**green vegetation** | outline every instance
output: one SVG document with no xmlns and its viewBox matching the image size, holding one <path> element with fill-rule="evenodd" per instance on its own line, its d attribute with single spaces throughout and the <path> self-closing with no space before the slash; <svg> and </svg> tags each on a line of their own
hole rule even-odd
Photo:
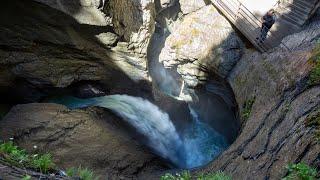
<svg viewBox="0 0 320 180">
<path fill-rule="evenodd" d="M 314 66 L 312 70 L 310 72 L 309 80 L 308 84 L 311 85 L 315 85 L 320 84 L 320 60 L 316 61 L 318 62 L 314 62 Z"/>
<path fill-rule="evenodd" d="M 82 180 L 91 180 L 98 179 L 98 177 L 94 177 L 94 175 L 92 171 L 86 168 L 82 168 L 81 166 L 77 168 L 71 168 L 67 169 L 66 173 L 69 177 L 73 177 L 75 178 L 79 177 Z"/>
<path fill-rule="evenodd" d="M 185 171 L 184 172 L 180 173 L 182 174 L 178 173 L 175 175 L 170 174 L 168 173 L 161 177 L 161 180 L 191 180 L 192 178 L 191 174 L 189 173 L 191 172 Z"/>
<path fill-rule="evenodd" d="M 185 171 L 180 174 L 178 173 L 175 175 L 170 174 L 166 174 L 160 178 L 162 179 L 160 180 L 193 180 L 191 179 L 200 180 L 231 180 L 231 177 L 228 176 L 222 172 L 221 171 L 213 173 L 206 174 L 202 174 L 197 176 L 192 177 L 190 173 L 187 171 Z"/>
<path fill-rule="evenodd" d="M 196 179 L 199 180 L 231 180 L 231 177 L 226 175 L 225 173 L 224 175 L 224 173 L 220 171 L 215 173 L 210 173 L 206 175 L 201 175 Z"/>
<path fill-rule="evenodd" d="M 284 180 L 316 180 L 317 172 L 318 171 L 314 168 L 311 168 L 311 167 L 303 163 L 299 163 L 297 164 L 291 164 L 287 166 L 288 171 L 288 175 L 287 176 L 282 179 Z"/>
<path fill-rule="evenodd" d="M 316 47 L 312 52 L 312 56 L 309 61 L 312 63 L 313 67 L 311 71 L 310 72 L 308 84 L 311 85 L 316 85 L 320 84 L 320 41 L 319 41 Z"/>
<path fill-rule="evenodd" d="M 15 145 L 12 141 L 8 141 L 10 142 L 4 142 L 0 143 L 0 158 L 1 158 L 8 163 L 14 166 L 35 170 L 45 174 L 56 170 L 56 167 L 53 161 L 52 156 L 52 155 L 47 153 L 45 154 L 29 154 L 24 150 Z M 78 178 L 81 180 L 95 180 L 99 178 L 95 177 L 92 171 L 86 168 L 82 168 L 81 166 L 78 168 L 72 168 L 68 169 L 66 173 L 69 177 Z M 26 175 L 21 179 L 26 180 L 32 179 L 30 175 Z"/>
<path fill-rule="evenodd" d="M 8 113 L 9 109 L 8 105 L 2 104 L 0 104 L 0 120 Z"/>
<path fill-rule="evenodd" d="M 243 105 L 242 119 L 245 121 L 250 117 L 252 108 L 255 101 L 255 97 L 253 97 L 253 98 L 246 101 L 245 102 Z"/>
<path fill-rule="evenodd" d="M 315 127 L 315 136 L 318 142 L 319 141 L 320 143 L 320 112 L 319 110 L 316 114 L 309 116 L 306 118 L 305 125 L 308 127 Z"/>
<path fill-rule="evenodd" d="M 26 175 L 21 179 L 24 180 L 31 180 L 31 176 L 30 175 Z"/>
<path fill-rule="evenodd" d="M 46 154 L 42 155 L 38 155 L 34 156 L 33 161 L 33 165 L 39 169 L 40 169 L 40 173 L 41 172 L 47 173 L 49 171 L 47 170 L 53 169 L 55 165 L 54 164 L 52 158 L 53 157 L 49 154 Z"/>
<path fill-rule="evenodd" d="M 50 154 L 42 154 L 44 155 L 36 154 L 30 155 L 26 153 L 26 151 L 21 149 L 14 145 L 12 141 L 8 141 L 10 142 L 5 142 L 1 144 L 0 145 L 0 154 L 4 159 L 6 161 L 9 163 L 19 167 L 23 167 L 38 170 L 43 173 L 47 173 L 55 168 L 55 165 Z"/>
</svg>

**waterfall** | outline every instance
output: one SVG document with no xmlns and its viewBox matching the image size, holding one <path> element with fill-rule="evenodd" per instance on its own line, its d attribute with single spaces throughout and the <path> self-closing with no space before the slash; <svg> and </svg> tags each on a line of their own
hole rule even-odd
<svg viewBox="0 0 320 180">
<path fill-rule="evenodd" d="M 139 132 L 147 138 L 147 145 L 162 157 L 169 160 L 180 168 L 191 168 L 206 164 L 219 154 L 224 149 L 228 146 L 223 136 L 220 135 L 206 124 L 200 122 L 198 115 L 192 108 L 189 108 L 191 113 L 194 118 L 193 123 L 189 125 L 189 127 L 179 134 L 176 129 L 168 114 L 159 109 L 158 107 L 147 100 L 138 97 L 134 97 L 126 95 L 112 95 L 108 96 L 105 96 L 87 99 L 80 99 L 72 97 L 65 97 L 54 100 L 52 102 L 63 104 L 73 109 L 91 106 L 97 106 L 109 109 L 121 117 Z"/>
<path fill-rule="evenodd" d="M 200 119 L 198 114 L 189 104 L 189 109 L 191 114 L 193 118 L 193 122 L 185 131 L 182 137 L 183 137 L 184 146 L 186 154 L 186 167 L 196 167 L 207 164 L 220 154 L 224 149 L 228 147 L 228 144 L 226 139 L 207 124 L 203 123 Z"/>
</svg>

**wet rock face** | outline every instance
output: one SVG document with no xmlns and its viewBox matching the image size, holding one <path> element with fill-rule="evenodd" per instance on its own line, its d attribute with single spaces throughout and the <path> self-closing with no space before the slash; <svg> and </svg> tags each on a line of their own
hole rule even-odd
<svg viewBox="0 0 320 180">
<path fill-rule="evenodd" d="M 153 173 L 162 171 L 166 168 L 157 157 L 136 142 L 128 133 L 128 129 L 123 126 L 118 118 L 112 114 L 99 109 L 77 110 L 70 110 L 61 105 L 51 104 L 27 104 L 25 105 L 19 105 L 13 108 L 9 114 L 0 122 L 0 135 L 1 139 L 7 139 L 13 136 L 18 145 L 30 151 L 33 151 L 33 146 L 37 144 L 38 150 L 46 152 L 49 151 L 53 156 L 56 163 L 60 168 L 77 167 L 80 165 L 94 170 L 99 176 L 113 179 L 121 177 L 126 178 L 136 178 L 140 176 L 147 176 Z"/>
<path fill-rule="evenodd" d="M 228 80 L 233 89 L 242 115 L 243 125 L 242 132 L 235 142 L 215 161 L 202 171 L 224 170 L 235 178 L 240 177 L 243 179 L 278 179 L 286 175 L 287 171 L 286 166 L 290 163 L 294 163 L 303 162 L 319 169 L 320 167 L 319 155 L 320 145 L 316 137 L 316 127 L 307 125 L 307 119 L 318 115 L 320 104 L 320 86 L 313 86 L 308 83 L 308 77 L 313 65 L 311 58 L 315 52 L 314 48 L 319 48 L 319 38 L 320 32 L 319 25 L 319 21 L 310 25 L 301 32 L 290 36 L 282 41 L 293 50 L 291 52 L 280 47 L 269 53 L 261 54 L 255 51 L 248 50 L 229 75 Z M 250 115 L 248 119 L 244 119 L 245 106 L 243 105 L 250 100 L 253 100 L 253 106 L 249 109 Z M 299 40 L 302 37 L 306 37 L 303 41 Z"/>
<path fill-rule="evenodd" d="M 166 68 L 173 68 L 177 67 L 178 72 L 186 82 L 190 86 L 194 87 L 206 80 L 206 78 L 211 71 L 223 77 L 227 76 L 233 67 L 241 57 L 242 53 L 242 43 L 239 37 L 236 35 L 229 22 L 222 16 L 218 12 L 213 6 L 209 5 L 200 9 L 185 16 L 181 22 L 175 26 L 171 33 L 166 40 L 164 48 L 162 49 L 158 60 L 163 63 Z"/>
</svg>

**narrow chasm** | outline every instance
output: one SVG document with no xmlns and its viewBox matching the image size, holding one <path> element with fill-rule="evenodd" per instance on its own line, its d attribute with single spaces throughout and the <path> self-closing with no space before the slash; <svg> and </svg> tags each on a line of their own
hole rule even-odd
<svg viewBox="0 0 320 180">
<path fill-rule="evenodd" d="M 14 62 L 7 64 L 11 71 L 9 75 L 14 77 L 6 79 L 9 84 L 2 83 L 0 114 L 1 139 L 6 140 L 10 138 L 23 147 L 31 151 L 33 146 L 52 153 L 57 156 L 56 162 L 64 168 L 74 164 L 92 168 L 99 174 L 114 174 L 110 177 L 116 177 L 121 174 L 131 177 L 145 171 L 150 174 L 155 174 L 154 172 L 172 169 L 191 169 L 205 166 L 221 154 L 237 137 L 240 127 L 240 123 L 237 113 L 237 105 L 232 91 L 227 82 L 215 74 L 202 84 L 195 87 L 188 87 L 176 70 L 167 70 L 159 61 L 159 54 L 164 45 L 167 29 L 157 26 L 152 36 L 146 53 L 147 69 L 145 73 L 150 74 L 152 81 L 132 79 L 131 70 L 139 69 L 138 65 L 126 70 L 109 60 L 113 58 L 124 60 L 133 60 L 119 49 L 120 41 L 117 46 L 110 44 L 107 48 L 102 46 L 100 41 L 97 46 L 95 37 L 100 33 L 101 27 L 108 26 L 104 24 L 94 25 L 86 25 L 79 23 L 69 16 L 55 9 L 37 2 L 29 1 L 23 2 L 13 1 L 7 3 L 2 18 L 8 14 L 12 17 L 16 4 L 21 18 L 3 19 L 2 32 L 11 33 L 10 37 L 2 36 L 1 52 L 5 61 L 10 61 L 10 57 L 17 56 Z M 84 145 L 86 153 L 82 152 L 74 141 Z M 105 154 L 95 154 L 96 151 L 102 151 L 107 146 L 112 146 L 107 148 Z M 26 24 L 26 31 L 17 27 L 18 24 Z M 148 160 L 139 160 L 139 153 L 147 153 L 142 157 Z M 120 148 L 122 154 L 118 154 L 116 148 Z M 78 14 L 82 9 L 75 4 L 68 4 L 80 8 Z M 89 143 L 86 137 L 94 138 Z M 99 160 L 100 156 L 106 156 L 106 159 Z M 69 11 L 64 9 L 68 14 L 77 14 Z M 127 155 L 129 160 L 121 159 Z M 46 19 L 48 15 L 55 18 Z M 131 144 L 124 147 L 124 143 Z M 107 165 L 114 161 L 114 165 Z M 111 30 L 109 34 L 116 33 Z M 134 148 L 134 152 L 129 151 Z"/>
<path fill-rule="evenodd" d="M 191 88 L 187 87 L 182 79 L 176 71 L 165 69 L 159 61 L 159 54 L 164 42 L 166 29 L 158 26 L 151 39 L 148 49 L 147 57 L 148 59 L 148 70 L 152 80 L 150 87 L 152 90 L 152 94 L 138 92 L 134 95 L 131 95 L 122 90 L 116 93 L 110 95 L 91 98 L 79 98 L 72 96 L 60 96 L 46 99 L 47 102 L 61 104 L 66 106 L 71 109 L 87 108 L 92 106 L 104 108 L 109 110 L 122 119 L 123 123 L 130 127 L 132 136 L 136 137 L 137 141 L 144 145 L 166 162 L 169 167 L 181 169 L 191 169 L 201 167 L 206 165 L 212 161 L 224 151 L 237 137 L 240 127 L 240 122 L 237 115 L 237 105 L 232 90 L 225 80 L 216 75 L 212 75 L 213 79 L 209 79 L 201 85 Z"/>
</svg>

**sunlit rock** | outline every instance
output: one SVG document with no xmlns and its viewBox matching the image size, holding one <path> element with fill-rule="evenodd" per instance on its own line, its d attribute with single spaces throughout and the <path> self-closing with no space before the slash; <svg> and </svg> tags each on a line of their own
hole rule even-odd
<svg viewBox="0 0 320 180">
<path fill-rule="evenodd" d="M 183 77 L 189 86 L 194 86 L 200 83 L 207 74 L 211 71 L 213 71 L 223 77 L 227 76 L 229 72 L 241 57 L 242 43 L 239 37 L 235 33 L 229 22 L 222 16 L 218 12 L 213 6 L 207 6 L 199 10 L 185 16 L 181 23 L 175 27 L 167 39 L 159 57 L 159 61 L 163 63 L 166 68 L 171 68 L 177 66 L 177 70 Z"/>
</svg>

